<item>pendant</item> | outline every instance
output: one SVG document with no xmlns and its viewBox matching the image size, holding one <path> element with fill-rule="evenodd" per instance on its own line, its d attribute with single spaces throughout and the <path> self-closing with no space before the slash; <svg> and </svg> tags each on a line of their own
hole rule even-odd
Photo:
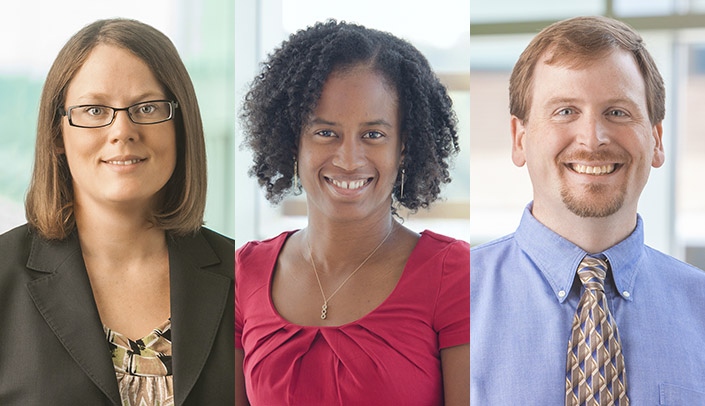
<svg viewBox="0 0 705 406">
<path fill-rule="evenodd" d="M 321 319 L 326 319 L 327 315 L 327 304 L 325 301 L 323 305 L 322 304 Z"/>
</svg>

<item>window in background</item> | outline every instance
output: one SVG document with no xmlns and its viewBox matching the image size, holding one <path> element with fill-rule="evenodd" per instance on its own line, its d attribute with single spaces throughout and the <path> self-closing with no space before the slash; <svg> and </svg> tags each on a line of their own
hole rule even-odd
<svg viewBox="0 0 705 406">
<path fill-rule="evenodd" d="M 625 17 L 640 16 L 649 16 L 666 15 L 674 11 L 676 6 L 673 0 L 651 0 L 647 1 L 641 0 L 614 0 L 614 11 L 616 15 Z"/>
<path fill-rule="evenodd" d="M 43 0 L 30 2 L 14 2 L 3 5 L 3 11 L 0 15 L 0 33 L 5 40 L 0 43 L 0 162 L 4 163 L 0 175 L 0 233 L 25 222 L 23 202 L 31 174 L 39 99 L 43 83 L 51 63 L 66 40 L 83 26 L 101 18 L 123 17 L 137 19 L 154 26 L 173 40 L 192 78 L 199 99 L 205 130 L 209 169 L 209 189 L 206 222 L 209 227 L 229 235 L 234 233 L 233 207 L 234 101 L 233 93 L 234 63 L 234 13 L 232 3 L 226 0 L 155 0 L 147 3 L 137 0 L 126 0 L 116 3 L 93 2 L 88 3 L 77 0 L 67 0 L 60 2 Z"/>
<path fill-rule="evenodd" d="M 241 57 L 247 58 L 246 51 L 258 56 L 256 62 L 249 65 L 249 75 L 242 70 L 237 71 L 237 103 L 239 109 L 248 84 L 259 69 L 259 63 L 291 33 L 320 21 L 332 18 L 363 24 L 368 27 L 390 32 L 410 41 L 426 56 L 436 72 L 450 91 L 459 120 L 460 153 L 456 158 L 452 174 L 453 182 L 442 190 L 442 200 L 436 202 L 429 211 L 421 210 L 415 215 L 405 216 L 405 225 L 417 231 L 427 228 L 468 241 L 469 191 L 469 113 L 470 109 L 469 88 L 469 6 L 467 0 L 438 0 L 433 7 L 409 5 L 402 12 L 396 3 L 366 0 L 353 3 L 316 0 L 248 0 L 237 4 L 238 10 L 256 16 L 257 26 L 252 29 L 257 39 L 255 49 L 247 42 L 251 39 L 235 38 L 243 44 L 237 47 L 238 64 Z M 250 240 L 270 237 L 288 229 L 298 229 L 306 226 L 305 196 L 289 198 L 276 208 L 269 204 L 254 180 L 246 175 L 251 159 L 249 150 L 237 149 L 237 196 L 236 225 L 238 245 Z M 236 18 L 246 19 L 236 11 Z M 368 13 L 371 8 L 375 9 L 375 13 Z M 249 206 L 250 198 L 255 202 Z"/>
<path fill-rule="evenodd" d="M 576 15 L 592 15 L 604 13 L 605 6 L 602 0 L 587 0 L 579 2 L 557 2 L 553 0 L 538 0 L 532 1 L 518 0 L 487 1 L 485 2 L 473 1 L 471 5 L 471 24 L 495 22 L 502 23 L 517 22 L 531 20 L 548 20 L 561 19 Z"/>
<path fill-rule="evenodd" d="M 677 206 L 676 229 L 682 256 L 688 262 L 705 269 L 705 197 L 702 186 L 702 178 L 705 162 L 705 125 L 702 119 L 702 107 L 705 103 L 705 31 L 691 32 L 684 36 L 679 55 L 684 63 L 679 78 L 679 85 L 681 106 L 679 110 L 681 127 L 679 133 L 678 157 L 677 161 L 676 196 Z"/>
</svg>

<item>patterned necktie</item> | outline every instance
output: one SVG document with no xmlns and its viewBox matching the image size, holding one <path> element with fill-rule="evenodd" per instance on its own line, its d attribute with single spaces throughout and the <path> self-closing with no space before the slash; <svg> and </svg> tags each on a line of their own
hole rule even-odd
<svg viewBox="0 0 705 406">
<path fill-rule="evenodd" d="M 566 406 L 581 406 L 630 405 L 626 393 L 626 380 L 624 360 L 616 324 L 609 310 L 604 288 L 604 280 L 609 266 L 604 260 L 586 255 L 579 266 L 578 275 L 584 287 L 573 321 L 571 336 L 568 343 L 566 377 Z"/>
</svg>

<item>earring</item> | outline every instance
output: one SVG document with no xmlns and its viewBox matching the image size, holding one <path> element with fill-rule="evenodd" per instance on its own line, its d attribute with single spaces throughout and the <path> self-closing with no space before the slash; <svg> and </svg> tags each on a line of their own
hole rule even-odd
<svg viewBox="0 0 705 406">
<path fill-rule="evenodd" d="M 298 163 L 296 159 L 294 161 L 294 175 L 293 179 L 292 188 L 294 195 L 296 195 L 300 194 L 300 189 L 298 177 Z"/>
<path fill-rule="evenodd" d="M 401 172 L 401 176 L 400 199 L 403 199 L 404 193 L 405 174 L 405 169 L 402 169 Z"/>
</svg>

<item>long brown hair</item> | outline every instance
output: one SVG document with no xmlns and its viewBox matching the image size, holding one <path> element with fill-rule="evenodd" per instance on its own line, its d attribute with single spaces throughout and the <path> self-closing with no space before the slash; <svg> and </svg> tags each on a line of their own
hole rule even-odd
<svg viewBox="0 0 705 406">
<path fill-rule="evenodd" d="M 75 230 L 74 199 L 71 175 L 65 155 L 61 152 L 63 144 L 59 108 L 64 106 L 67 87 L 94 48 L 102 43 L 121 47 L 133 53 L 146 63 L 164 88 L 168 97 L 180 103 L 174 118 L 175 122 L 177 149 L 177 161 L 173 174 L 160 193 L 162 199 L 153 210 L 151 221 L 154 225 L 175 235 L 184 235 L 197 231 L 203 223 L 207 183 L 205 145 L 201 117 L 193 84 L 173 43 L 162 33 L 149 25 L 130 19 L 109 19 L 97 21 L 83 28 L 68 40 L 57 56 L 49 72 L 41 94 L 33 172 L 25 203 L 26 216 L 31 227 L 46 239 L 64 239 Z"/>
</svg>

